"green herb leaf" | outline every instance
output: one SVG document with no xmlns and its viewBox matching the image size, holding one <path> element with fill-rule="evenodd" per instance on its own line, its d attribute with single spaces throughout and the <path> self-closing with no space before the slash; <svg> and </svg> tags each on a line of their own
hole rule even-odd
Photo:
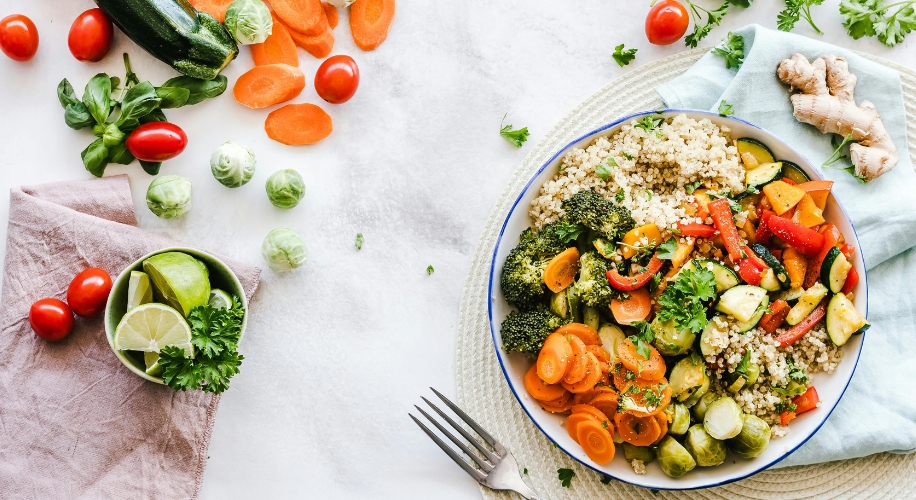
<svg viewBox="0 0 916 500">
<path fill-rule="evenodd" d="M 743 36 L 729 32 L 726 38 L 717 47 L 713 49 L 713 53 L 717 54 L 725 58 L 726 69 L 739 68 L 743 62 L 744 56 L 744 43 Z M 721 113 L 721 104 L 720 106 L 720 115 Z"/>
<path fill-rule="evenodd" d="M 185 105 L 188 101 L 190 97 L 190 92 L 188 89 L 176 87 L 162 87 L 155 89 L 156 96 L 160 98 L 159 107 L 163 109 L 177 108 Z"/>
<path fill-rule="evenodd" d="M 615 195 L 615 200 L 617 204 L 623 203 L 625 200 L 625 193 L 623 189 L 621 188 Z"/>
<path fill-rule="evenodd" d="M 840 5 L 840 12 L 844 19 L 843 24 L 847 29 L 847 33 L 855 39 L 876 36 L 880 42 L 888 46 L 893 46 L 903 41 L 905 35 L 916 29 L 916 12 L 913 0 L 889 3 L 885 0 L 841 0 Z"/>
<path fill-rule="evenodd" d="M 362 246 L 363 246 L 364 238 L 362 233 L 358 233 L 356 236 L 355 245 L 357 249 L 357 250 L 361 250 Z"/>
<path fill-rule="evenodd" d="M 102 177 L 107 166 L 109 150 L 104 144 L 102 138 L 98 138 L 89 145 L 86 149 L 81 152 L 81 156 L 85 169 L 97 177 Z"/>
<path fill-rule="evenodd" d="M 518 148 L 520 149 L 530 134 L 529 133 L 527 127 L 516 130 L 514 130 L 511 124 L 503 126 L 501 121 L 500 135 Z M 506 115 L 504 115 L 503 120 L 504 121 Z"/>
<path fill-rule="evenodd" d="M 658 303 L 660 307 L 657 316 L 661 321 L 674 320 L 676 327 L 680 330 L 689 328 L 693 333 L 700 333 L 705 327 L 707 323 L 705 302 L 715 299 L 717 295 L 715 275 L 707 269 L 701 267 L 696 269 L 684 269 L 678 275 L 677 279 L 671 282 L 659 298 Z"/>
<path fill-rule="evenodd" d="M 719 104 L 718 109 L 718 113 L 722 116 L 734 115 L 733 106 L 723 99 Z"/>
<path fill-rule="evenodd" d="M 118 126 L 126 129 L 136 127 L 139 123 L 140 118 L 150 113 L 158 107 L 161 100 L 157 95 L 155 90 L 149 82 L 144 82 L 133 86 L 125 95 L 121 107 L 121 113 L 116 122 Z"/>
<path fill-rule="evenodd" d="M 618 167 L 618 165 L 613 157 L 608 157 L 604 162 L 600 163 L 596 166 L 595 171 L 596 175 L 604 181 L 608 181 L 612 175 L 612 167 Z"/>
<path fill-rule="evenodd" d="M 145 171 L 150 175 L 158 175 L 162 162 L 150 162 L 142 160 L 138 160 L 140 164 L 144 171 Z"/>
<path fill-rule="evenodd" d="M 575 472 L 571 469 L 565 468 L 561 468 L 557 470 L 558 476 L 562 486 L 566 488 L 570 488 L 571 484 L 571 480 L 575 477 Z"/>
<path fill-rule="evenodd" d="M 616 46 L 614 52 L 612 56 L 621 68 L 627 65 L 634 59 L 638 49 L 634 48 L 625 50 L 625 44 L 621 44 Z"/>
<path fill-rule="evenodd" d="M 645 130 L 648 133 L 653 131 L 660 125 L 663 120 L 664 119 L 660 117 L 656 118 L 651 115 L 646 115 L 633 127 L 638 128 Z"/>
<path fill-rule="evenodd" d="M 70 105 L 76 104 L 81 102 L 77 97 L 73 88 L 68 80 L 65 77 L 59 84 L 57 88 L 57 95 L 61 106 L 65 109 Z"/>
<path fill-rule="evenodd" d="M 161 109 L 155 109 L 148 114 L 144 116 L 139 119 L 139 123 L 142 124 L 153 122 L 166 122 L 168 121 L 164 113 Z"/>
<path fill-rule="evenodd" d="M 677 238 L 670 238 L 657 247 L 657 257 L 662 260 L 672 260 L 678 247 L 678 242 Z"/>
<path fill-rule="evenodd" d="M 689 183 L 685 185 L 685 189 L 688 194 L 692 195 L 696 189 L 697 189 L 702 185 L 702 181 L 696 181 L 693 183 Z"/>
<path fill-rule="evenodd" d="M 607 485 L 608 483 L 609 485 L 612 480 L 611 476 L 603 475 L 602 476 L 600 480 L 601 483 Z"/>
<path fill-rule="evenodd" d="M 203 80 L 187 76 L 179 76 L 168 80 L 159 87 L 161 88 L 181 88 L 189 91 L 189 99 L 182 105 L 192 105 L 197 104 L 207 99 L 214 98 L 224 93 L 227 88 L 228 82 L 227 76 L 220 75 L 212 80 Z"/>
<path fill-rule="evenodd" d="M 426 271 L 428 275 L 432 275 L 434 272 L 435 271 L 432 265 L 429 265 L 426 270 Z"/>
<path fill-rule="evenodd" d="M 735 369 L 735 372 L 746 376 L 748 373 L 748 366 L 750 362 L 750 359 L 752 351 L 750 348 L 747 348 L 741 360 L 738 365 Z"/>
<path fill-rule="evenodd" d="M 82 101 L 86 108 L 98 124 L 105 124 L 110 113 L 111 87 L 110 77 L 103 73 L 99 73 L 90 80 L 85 89 Z"/>
<path fill-rule="evenodd" d="M 565 243 L 568 243 L 579 238 L 580 236 L 587 228 L 583 225 L 573 224 L 566 221 L 560 221 L 555 226 L 555 233 L 558 238 Z"/>
<path fill-rule="evenodd" d="M 723 17 L 728 13 L 729 1 L 727 0 L 718 8 L 713 10 L 708 10 L 695 4 L 693 1 L 688 0 L 687 3 L 691 11 L 694 22 L 694 31 L 685 37 L 685 42 L 686 46 L 693 48 L 697 47 L 698 43 L 710 33 L 713 28 L 720 25 Z M 701 12 L 706 14 L 705 23 L 701 21 L 702 16 Z"/>
<path fill-rule="evenodd" d="M 107 159 L 109 163 L 113 163 L 125 165 L 132 163 L 135 159 L 135 158 L 127 148 L 125 143 L 121 143 L 108 148 L 109 150 Z"/>
<path fill-rule="evenodd" d="M 68 105 L 65 110 L 64 118 L 67 126 L 75 130 L 79 130 L 83 128 L 92 126 L 97 124 L 95 120 L 91 115 L 88 110 L 82 102 L 78 101 Z"/>
</svg>

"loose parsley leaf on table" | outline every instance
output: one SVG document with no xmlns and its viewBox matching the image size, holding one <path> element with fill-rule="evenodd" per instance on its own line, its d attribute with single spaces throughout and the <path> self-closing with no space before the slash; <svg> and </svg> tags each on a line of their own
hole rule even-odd
<svg viewBox="0 0 916 500">
<path fill-rule="evenodd" d="M 566 488 L 570 488 L 572 478 L 575 477 L 575 472 L 571 469 L 565 468 L 561 468 L 557 470 L 558 475 L 558 479 L 561 481 L 561 485 Z"/>
<path fill-rule="evenodd" d="M 626 45 L 620 44 L 615 47 L 615 50 L 612 56 L 619 66 L 623 67 L 629 64 L 633 60 L 635 59 L 636 53 L 638 49 L 634 48 L 624 50 Z"/>
<path fill-rule="evenodd" d="M 515 130 L 511 124 L 503 126 L 503 121 L 501 124 L 500 135 L 518 148 L 521 148 L 523 144 L 527 139 L 530 134 L 529 133 L 527 127 Z M 504 115 L 503 120 L 504 121 L 506 115 Z"/>
<path fill-rule="evenodd" d="M 777 15 L 777 26 L 779 30 L 788 32 L 793 29 L 802 16 L 819 35 L 824 33 L 817 27 L 812 18 L 810 10 L 812 6 L 823 4 L 824 0 L 785 0 L 786 8 Z"/>
<path fill-rule="evenodd" d="M 427 274 L 428 275 L 432 275 L 434 272 L 435 271 L 433 266 L 431 265 L 429 265 L 426 270 Z"/>
<path fill-rule="evenodd" d="M 718 109 L 718 113 L 722 116 L 734 115 L 733 105 L 728 103 L 723 99 L 719 104 Z"/>
<path fill-rule="evenodd" d="M 739 68 L 743 62 L 744 56 L 744 43 L 743 36 L 730 32 L 727 36 L 718 46 L 713 49 L 713 53 L 724 57 L 727 69 Z"/>
<path fill-rule="evenodd" d="M 362 233 L 358 233 L 356 236 L 355 245 L 357 249 L 357 250 L 361 250 L 364 240 L 364 238 Z"/>
<path fill-rule="evenodd" d="M 715 275 L 707 269 L 701 267 L 696 269 L 685 269 L 679 273 L 677 279 L 669 284 L 658 300 L 660 307 L 657 316 L 661 321 L 674 320 L 677 330 L 689 329 L 694 333 L 700 333 L 705 327 L 707 323 L 705 302 L 715 299 L 717 293 Z"/>
<path fill-rule="evenodd" d="M 914 6 L 916 0 L 902 1 L 890 3 L 885 0 L 842 0 L 840 4 L 840 12 L 844 19 L 843 24 L 847 29 L 848 34 L 856 40 L 864 36 L 870 37 L 877 36 L 880 42 L 890 47 L 902 42 L 906 34 L 916 30 L 916 10 Z M 895 10 L 891 11 L 896 6 Z"/>
<path fill-rule="evenodd" d="M 713 28 L 720 25 L 723 17 L 728 13 L 729 1 L 724 2 L 721 6 L 713 10 L 708 10 L 702 7 L 698 6 L 693 2 L 689 0 L 687 2 L 688 6 L 691 11 L 694 22 L 694 31 L 685 37 L 685 45 L 692 48 L 697 47 L 698 43 L 710 33 Z M 701 21 L 702 16 L 699 11 L 705 12 L 706 16 L 705 23 Z"/>
</svg>

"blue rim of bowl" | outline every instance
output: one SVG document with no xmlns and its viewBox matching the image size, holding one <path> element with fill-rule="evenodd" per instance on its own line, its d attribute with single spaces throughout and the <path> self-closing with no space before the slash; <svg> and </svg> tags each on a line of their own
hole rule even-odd
<svg viewBox="0 0 916 500">
<path fill-rule="evenodd" d="M 806 162 L 809 167 L 815 171 L 820 179 L 824 178 L 822 172 L 810 162 L 807 158 L 774 134 L 755 124 L 733 116 L 724 116 L 710 111 L 689 109 L 660 109 L 640 112 L 625 116 L 585 134 L 572 141 L 558 151 L 533 174 L 514 202 L 503 223 L 492 254 L 488 285 L 488 316 L 493 344 L 502 372 L 510 389 L 531 422 L 550 440 L 550 435 L 537 422 L 530 413 L 512 384 L 504 362 L 497 345 L 496 330 L 493 320 L 493 281 L 496 268 L 496 257 L 509 220 L 520 202 L 535 180 L 559 157 L 577 143 L 606 131 L 632 119 L 647 115 L 662 114 L 685 113 L 703 114 L 717 119 L 736 121 L 765 132 L 778 139 L 786 147 Z M 677 488 L 641 484 L 624 480 L 597 468 L 579 459 L 551 438 L 551 442 L 570 457 L 593 471 L 621 482 L 639 487 L 660 490 L 684 491 L 702 489 L 725 485 L 747 478 L 767 469 L 791 455 L 817 433 L 830 416 L 845 393 L 854 375 L 862 350 L 862 345 L 858 350 L 852 372 L 841 393 L 817 427 L 795 447 L 778 458 L 744 475 L 718 482 L 700 486 Z M 863 273 L 862 282 L 865 292 L 865 312 L 866 319 L 868 314 L 868 298 L 867 273 L 863 262 Z M 857 242 L 858 236 L 853 224 L 841 202 L 834 196 L 833 198 L 852 228 Z M 863 332 L 863 346 L 867 332 Z"/>
</svg>

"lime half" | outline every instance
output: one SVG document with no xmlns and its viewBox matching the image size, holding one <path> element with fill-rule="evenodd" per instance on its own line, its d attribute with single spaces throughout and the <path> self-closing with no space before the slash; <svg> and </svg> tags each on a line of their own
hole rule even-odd
<svg viewBox="0 0 916 500">
<path fill-rule="evenodd" d="M 129 281 L 128 289 L 127 310 L 133 309 L 136 306 L 152 302 L 153 298 L 153 292 L 150 283 L 149 277 L 146 273 L 138 271 L 131 271 Z"/>
<path fill-rule="evenodd" d="M 232 306 L 232 300 L 229 294 L 222 290 L 218 289 L 211 289 L 209 301 L 209 305 L 215 308 L 221 308 L 230 309 Z"/>
<path fill-rule="evenodd" d="M 184 349 L 186 357 L 193 356 L 193 348 L 191 344 L 191 331 L 189 325 L 181 314 L 173 308 L 159 303 L 151 303 L 138 306 L 128 311 L 117 326 L 114 337 L 114 345 L 116 350 L 129 350 L 158 353 L 163 347 L 174 346 Z"/>
<path fill-rule="evenodd" d="M 146 351 L 148 352 L 144 352 L 144 359 L 146 367 L 146 374 L 153 376 L 159 376 L 163 373 L 163 369 L 158 363 L 159 357 L 159 353 L 151 351 Z"/>
<path fill-rule="evenodd" d="M 201 262 L 188 254 L 180 252 L 168 252 L 152 256 L 143 262 L 143 270 L 148 273 L 152 282 L 154 294 L 158 301 L 168 304 L 178 310 L 186 317 L 195 306 L 207 305 L 210 295 L 210 286 L 206 266 Z"/>
</svg>

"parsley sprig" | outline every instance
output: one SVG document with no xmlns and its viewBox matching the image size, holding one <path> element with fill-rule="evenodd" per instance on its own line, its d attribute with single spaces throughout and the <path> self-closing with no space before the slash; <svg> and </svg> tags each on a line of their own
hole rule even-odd
<svg viewBox="0 0 916 500">
<path fill-rule="evenodd" d="M 840 12 L 844 19 L 843 24 L 847 29 L 848 34 L 855 39 L 877 36 L 878 40 L 885 45 L 891 47 L 903 41 L 905 35 L 916 29 L 916 10 L 914 6 L 916 0 L 902 1 L 890 3 L 885 0 L 842 0 L 840 4 Z"/>
<path fill-rule="evenodd" d="M 695 4 L 694 2 L 687 0 L 687 4 L 694 22 L 694 31 L 685 37 L 685 42 L 686 46 L 693 48 L 697 47 L 698 43 L 710 33 L 715 27 L 720 25 L 723 17 L 728 13 L 729 1 L 725 1 L 721 6 L 713 10 L 708 10 Z M 702 21 L 705 16 L 705 22 Z"/>
<path fill-rule="evenodd" d="M 733 110 L 733 105 L 728 103 L 725 99 L 720 101 L 718 108 L 718 113 L 722 116 L 727 116 L 735 114 Z M 687 193 L 690 194 L 692 193 Z"/>
<path fill-rule="evenodd" d="M 644 321 L 632 322 L 631 326 L 637 329 L 638 334 L 629 336 L 628 338 L 636 347 L 636 353 L 647 360 L 651 357 L 651 346 L 649 345 L 655 338 L 654 332 L 651 326 L 651 324 Z"/>
<path fill-rule="evenodd" d="M 572 478 L 575 477 L 575 472 L 571 469 L 565 468 L 561 468 L 557 470 L 558 475 L 558 479 L 561 481 L 561 485 L 566 488 L 570 488 Z"/>
<path fill-rule="evenodd" d="M 587 228 L 583 225 L 573 224 L 566 221 L 559 221 L 555 227 L 555 235 L 565 243 L 569 243 L 572 241 L 577 240 L 580 236 Z"/>
<path fill-rule="evenodd" d="M 667 287 L 659 298 L 660 309 L 657 315 L 660 321 L 674 320 L 677 330 L 689 329 L 694 333 L 700 333 L 705 327 L 707 323 L 705 302 L 715 299 L 717 295 L 715 275 L 707 269 L 701 267 L 696 269 L 685 269 L 679 273 L 677 279 Z"/>
<path fill-rule="evenodd" d="M 788 32 L 793 30 L 796 23 L 803 17 L 819 35 L 824 33 L 817 27 L 812 18 L 810 10 L 812 6 L 823 4 L 824 0 L 785 0 L 786 8 L 777 15 L 777 26 L 779 30 Z"/>
<path fill-rule="evenodd" d="M 672 260 L 674 257 L 678 247 L 678 242 L 677 238 L 670 238 L 657 247 L 657 257 L 662 260 Z"/>
<path fill-rule="evenodd" d="M 504 114 L 503 120 L 501 123 L 500 135 L 518 148 L 521 148 L 526 141 L 530 134 L 526 126 L 520 129 L 513 129 L 513 125 L 509 124 L 503 126 L 503 123 L 507 114 Z"/>
<path fill-rule="evenodd" d="M 739 68 L 743 62 L 744 58 L 744 41 L 743 36 L 730 31 L 724 40 L 719 45 L 713 49 L 713 53 L 721 56 L 725 59 L 726 69 Z"/>
<path fill-rule="evenodd" d="M 624 44 L 620 44 L 615 47 L 615 51 L 612 55 L 613 59 L 617 62 L 620 67 L 623 67 L 627 65 L 633 60 L 635 59 L 638 49 L 634 48 L 626 49 Z"/>
</svg>

